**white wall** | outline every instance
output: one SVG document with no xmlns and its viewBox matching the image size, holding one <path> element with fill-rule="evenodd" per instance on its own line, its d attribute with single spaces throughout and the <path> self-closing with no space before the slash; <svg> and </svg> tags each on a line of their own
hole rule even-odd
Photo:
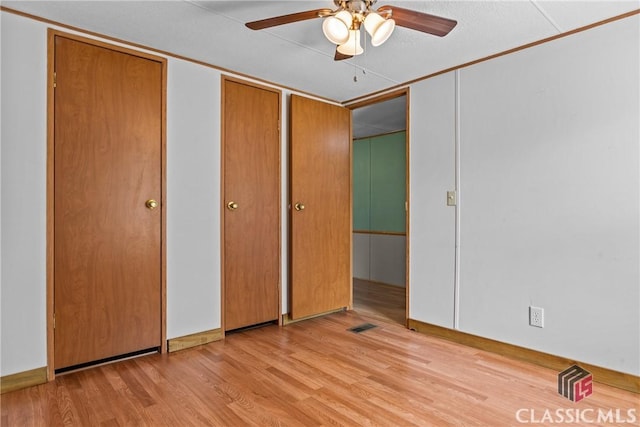
<svg viewBox="0 0 640 427">
<path fill-rule="evenodd" d="M 396 286 L 404 287 L 406 282 L 406 237 L 397 235 L 373 234 L 353 233 L 353 277 Z"/>
<path fill-rule="evenodd" d="M 220 161 L 221 151 L 220 142 L 221 92 L 220 71 L 176 59 L 168 59 L 167 114 L 167 337 L 172 338 L 221 327 L 220 260 Z"/>
<path fill-rule="evenodd" d="M 353 246 L 352 251 L 353 273 L 353 277 L 363 279 L 369 280 L 370 274 L 370 255 L 371 235 L 362 233 L 352 233 L 352 242 Z"/>
<path fill-rule="evenodd" d="M 454 314 L 432 306 L 433 297 L 448 307 L 459 303 L 459 330 L 637 375 L 640 371 L 639 174 L 639 20 L 637 16 L 459 70 L 460 188 L 459 194 L 460 258 L 459 301 L 454 299 L 455 279 L 438 274 L 434 284 L 435 267 L 422 266 L 423 247 L 431 245 L 426 231 L 446 227 L 454 237 L 450 221 L 430 219 L 444 204 L 444 193 L 451 185 L 427 174 L 434 162 L 454 163 L 453 149 L 428 156 L 421 144 L 454 145 L 455 129 L 440 123 L 443 134 L 420 128 L 421 122 L 437 116 L 437 107 L 450 111 L 454 73 L 440 77 L 442 92 L 438 92 L 435 78 L 412 87 L 412 184 L 412 235 L 411 318 L 451 327 Z M 545 327 L 541 329 L 528 326 L 528 305 L 545 308 Z M 434 195 L 414 188 L 421 182 L 440 185 Z"/>
<path fill-rule="evenodd" d="M 46 78 L 47 56 L 46 28 L 36 22 L 3 12 L 0 19 L 1 35 L 1 142 L 1 198 L 2 260 L 1 285 L 0 376 L 46 366 L 46 162 Z"/>
<path fill-rule="evenodd" d="M 370 273 L 369 280 L 404 287 L 406 282 L 405 278 L 406 274 L 406 236 L 371 234 L 370 259 Z"/>
<path fill-rule="evenodd" d="M 288 266 L 289 242 L 289 185 L 288 176 L 289 154 L 290 152 L 288 144 L 289 126 L 289 105 L 291 92 L 287 90 L 283 90 L 282 95 L 281 126 L 281 209 L 281 306 L 281 314 L 285 314 L 289 312 L 288 306 L 289 302 L 288 295 L 288 276 L 289 270 Z"/>
<path fill-rule="evenodd" d="M 455 73 L 449 73 L 411 85 L 410 94 L 410 242 L 409 318 L 447 327 L 454 327 L 455 230 L 455 208 L 446 205 L 446 192 L 455 189 Z"/>
</svg>

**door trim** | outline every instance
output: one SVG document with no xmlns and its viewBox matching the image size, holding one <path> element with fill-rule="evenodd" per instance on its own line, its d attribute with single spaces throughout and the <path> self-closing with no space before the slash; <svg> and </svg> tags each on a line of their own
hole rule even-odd
<svg viewBox="0 0 640 427">
<path fill-rule="evenodd" d="M 220 310 L 222 339 L 224 339 L 226 327 L 225 324 L 225 219 L 226 211 L 225 178 L 225 109 L 226 83 L 231 82 L 272 92 L 278 95 L 278 133 L 279 137 L 278 144 L 278 207 L 278 259 L 279 263 L 278 274 L 278 283 L 277 308 L 276 319 L 278 319 L 278 325 L 282 325 L 282 207 L 282 96 L 282 91 L 276 88 L 267 86 L 257 83 L 223 74 L 220 80 L 221 84 L 220 111 L 220 212 L 220 276 L 221 280 L 220 285 Z"/>
<path fill-rule="evenodd" d="M 406 295 L 405 310 L 405 327 L 409 327 L 410 281 L 410 207 L 411 206 L 410 199 L 410 87 L 407 86 L 401 89 L 381 94 L 377 96 L 360 101 L 345 105 L 348 109 L 352 110 L 403 96 L 406 96 L 405 117 L 405 136 L 406 164 L 405 168 L 406 190 L 405 233 L 406 237 L 405 242 L 405 255 L 406 259 L 405 266 L 405 291 Z"/>
<path fill-rule="evenodd" d="M 167 59 L 132 49 L 48 28 L 47 35 L 47 151 L 46 166 L 47 170 L 46 197 L 46 317 L 47 349 L 47 377 L 49 381 L 55 379 L 54 348 L 55 344 L 54 325 L 54 188 L 54 181 L 55 105 L 54 92 L 55 48 L 55 37 L 61 37 L 158 62 L 162 65 L 161 102 L 161 191 L 162 203 L 160 207 L 161 219 L 161 240 L 160 244 L 161 254 L 161 281 L 160 285 L 161 307 L 160 319 L 161 327 L 160 352 L 164 354 L 167 350 L 166 335 L 166 120 L 167 76 Z"/>
</svg>

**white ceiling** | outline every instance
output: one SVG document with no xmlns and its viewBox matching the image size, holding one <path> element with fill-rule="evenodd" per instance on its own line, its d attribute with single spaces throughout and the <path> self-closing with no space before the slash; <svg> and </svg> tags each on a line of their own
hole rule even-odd
<svg viewBox="0 0 640 427">
<path fill-rule="evenodd" d="M 323 37 L 320 18 L 257 31 L 247 29 L 243 23 L 275 16 L 320 8 L 334 8 L 333 0 L 315 1 L 302 0 L 270 1 L 208 1 L 190 0 L 158 1 L 3 1 L 3 6 L 64 24 L 200 61 L 300 91 L 341 102 L 351 100 L 481 58 L 625 13 L 640 8 L 640 0 L 593 1 L 503 0 L 482 1 L 434 0 L 430 1 L 380 0 L 373 6 L 394 5 L 457 20 L 458 24 L 449 35 L 441 38 L 398 26 L 386 44 L 375 48 L 365 44 L 365 53 L 350 60 L 334 62 L 335 46 Z M 406 111 L 404 97 L 354 111 L 354 138 L 404 129 Z"/>
<path fill-rule="evenodd" d="M 442 38 L 399 27 L 385 44 L 379 47 L 365 46 L 365 53 L 350 60 L 337 62 L 333 60 L 335 48 L 322 34 L 320 18 L 253 32 L 244 26 L 245 22 L 296 12 L 320 8 L 333 8 L 333 1 L 209 1 L 185 0 L 181 1 L 2 1 L 3 6 L 76 27 L 190 58 L 308 93 L 342 102 L 391 87 L 429 74 L 640 8 L 640 1 L 557 1 L 535 0 L 505 1 L 430 1 L 380 0 L 374 7 L 390 4 L 457 20 L 458 24 L 449 35 Z"/>
<path fill-rule="evenodd" d="M 406 96 L 402 96 L 382 102 L 369 105 L 353 110 L 352 119 L 352 135 L 354 139 L 389 133 L 404 130 L 406 129 Z"/>
</svg>

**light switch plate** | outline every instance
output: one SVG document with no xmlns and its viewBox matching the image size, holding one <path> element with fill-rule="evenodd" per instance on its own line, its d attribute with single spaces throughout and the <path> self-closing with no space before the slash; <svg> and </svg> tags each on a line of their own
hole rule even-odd
<svg viewBox="0 0 640 427">
<path fill-rule="evenodd" d="M 447 206 L 456 206 L 456 201 L 457 203 L 456 196 L 456 192 L 454 191 L 447 191 Z"/>
</svg>

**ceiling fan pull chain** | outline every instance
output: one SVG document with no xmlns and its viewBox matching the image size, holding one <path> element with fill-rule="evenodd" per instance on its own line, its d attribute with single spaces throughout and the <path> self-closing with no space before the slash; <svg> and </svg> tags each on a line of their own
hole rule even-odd
<svg viewBox="0 0 640 427">
<path fill-rule="evenodd" d="M 361 31 L 361 33 L 364 33 L 364 40 L 363 45 L 364 45 L 363 49 L 363 53 L 366 53 L 367 45 L 367 39 L 366 41 L 367 36 L 367 32 L 365 31 Z M 354 61 L 354 79 L 353 77 L 354 82 L 358 82 L 357 75 L 357 66 Z M 366 75 L 365 69 L 363 68 L 361 68 L 362 74 L 365 75 Z"/>
<path fill-rule="evenodd" d="M 353 79 L 354 83 L 356 83 L 358 82 L 357 75 L 357 66 L 355 62 L 355 55 L 353 59 L 352 59 L 354 67 L 354 75 Z M 356 37 L 354 37 L 354 53 L 357 49 L 358 41 Z M 359 29 L 356 31 L 360 31 Z"/>
</svg>

